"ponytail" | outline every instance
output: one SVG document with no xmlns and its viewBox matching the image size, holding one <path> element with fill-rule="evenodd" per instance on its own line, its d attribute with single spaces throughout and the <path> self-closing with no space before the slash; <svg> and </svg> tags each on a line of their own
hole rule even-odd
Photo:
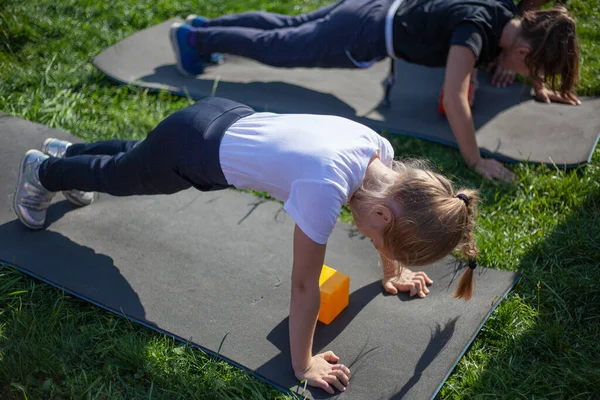
<svg viewBox="0 0 600 400">
<path fill-rule="evenodd" d="M 464 190 L 456 194 L 456 198 L 463 202 L 466 209 L 466 222 L 463 227 L 463 231 L 460 249 L 463 256 L 468 259 L 468 268 L 462 273 L 455 291 L 453 295 L 454 298 L 462 298 L 469 301 L 472 296 L 473 288 L 473 274 L 474 270 L 477 266 L 477 261 L 478 250 L 474 241 L 473 233 L 476 217 L 476 205 L 478 198 L 476 191 Z"/>
<path fill-rule="evenodd" d="M 453 295 L 454 298 L 462 298 L 465 300 L 470 300 L 472 296 L 473 288 L 473 276 L 474 270 L 477 265 L 476 259 L 471 259 L 468 264 L 468 268 L 462 273 L 455 291 Z"/>
</svg>

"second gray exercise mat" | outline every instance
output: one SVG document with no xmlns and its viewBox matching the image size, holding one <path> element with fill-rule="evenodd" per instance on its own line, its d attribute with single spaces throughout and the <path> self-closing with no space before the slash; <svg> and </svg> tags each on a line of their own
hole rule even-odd
<svg viewBox="0 0 600 400">
<path fill-rule="evenodd" d="M 389 61 L 381 62 L 366 70 L 286 69 L 272 68 L 244 58 L 226 56 L 225 64 L 209 68 L 204 75 L 188 79 L 178 72 L 168 36 L 169 26 L 179 19 L 173 19 L 134 34 L 104 51 L 93 60 L 94 65 L 112 79 L 119 82 L 157 90 L 165 90 L 197 99 L 213 95 L 239 101 L 260 110 L 287 113 L 309 113 L 338 115 L 354 119 L 380 131 L 410 135 L 453 146 L 456 142 L 446 119 L 437 112 L 439 92 L 443 82 L 444 69 L 432 69 L 399 62 L 397 70 L 397 82 L 393 91 L 391 108 L 381 107 L 384 91 L 382 83 L 388 73 Z M 483 153 L 505 161 L 515 160 L 572 167 L 588 162 L 595 147 L 600 130 L 600 98 L 583 98 L 583 105 L 578 107 L 556 104 L 540 104 L 531 99 L 528 87 L 518 84 L 503 89 L 491 87 L 486 76 L 481 73 L 474 114 L 478 142 Z"/>
<path fill-rule="evenodd" d="M 290 362 L 288 328 L 293 222 L 278 203 L 233 190 L 205 193 L 189 190 L 174 195 L 116 198 L 102 194 L 98 202 L 83 208 L 74 208 L 58 193 L 48 212 L 48 228 L 41 231 L 30 231 L 17 220 L 11 205 L 21 157 L 29 148 L 38 148 L 47 136 L 74 140 L 66 133 L 16 118 L 0 115 L 0 192 L 0 261 L 115 313 L 215 353 L 247 369 L 272 384 L 284 388 L 297 388 Z M 477 269 L 475 295 L 470 302 L 453 299 L 451 295 L 455 285 L 454 264 L 451 258 L 424 268 L 434 281 L 430 295 L 423 299 L 411 299 L 407 295 L 389 296 L 383 292 L 378 256 L 369 241 L 353 235 L 350 225 L 338 223 L 328 243 L 326 263 L 351 277 L 349 306 L 329 325 L 318 324 L 313 351 L 333 350 L 352 369 L 351 384 L 342 399 L 428 399 L 435 395 L 492 311 L 514 284 L 517 277 L 515 273 L 483 268 Z M 328 397 L 323 391 L 310 389 L 314 398 Z"/>
</svg>

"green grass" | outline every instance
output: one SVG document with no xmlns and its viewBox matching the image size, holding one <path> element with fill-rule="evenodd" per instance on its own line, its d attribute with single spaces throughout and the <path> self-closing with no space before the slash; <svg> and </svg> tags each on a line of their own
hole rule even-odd
<svg viewBox="0 0 600 400">
<path fill-rule="evenodd" d="M 463 167 L 457 151 L 413 138 L 390 136 L 398 154 L 426 157 L 460 185 L 479 188 L 484 196 L 476 238 L 481 250 L 481 263 L 493 268 L 523 271 L 523 279 L 493 314 L 438 396 L 445 399 L 484 398 L 597 398 L 600 379 L 600 152 L 597 148 L 590 164 L 576 171 L 566 172 L 551 168 L 520 165 L 512 167 L 520 178 L 514 186 L 493 186 Z M 233 367 L 186 346 L 78 300 L 7 267 L 0 267 L 0 399 L 84 398 L 95 399 L 177 399 L 268 398 L 283 397 L 279 392 Z M 0 0 L 0 111 L 69 131 L 85 140 L 143 137 L 154 125 L 169 114 L 191 103 L 189 99 L 115 85 L 108 81 L 89 64 L 89 59 L 106 47 L 136 31 L 176 15 L 185 15 L 192 12 L 209 16 L 260 8 L 283 13 L 304 13 L 324 4 L 324 0 L 263 2 L 253 0 L 161 1 L 21 0 Z M 600 0 L 571 0 L 568 5 L 578 18 L 583 62 L 581 94 L 600 94 Z"/>
</svg>

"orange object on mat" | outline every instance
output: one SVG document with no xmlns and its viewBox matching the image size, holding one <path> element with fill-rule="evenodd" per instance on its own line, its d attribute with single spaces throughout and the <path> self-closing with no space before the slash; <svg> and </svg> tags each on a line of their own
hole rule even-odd
<svg viewBox="0 0 600 400">
<path fill-rule="evenodd" d="M 349 297 L 350 277 L 339 272 L 334 269 L 324 265 L 322 269 L 319 281 L 320 293 L 320 309 L 318 319 L 322 323 L 327 324 L 331 323 L 348 305 L 349 301 Z"/>
</svg>

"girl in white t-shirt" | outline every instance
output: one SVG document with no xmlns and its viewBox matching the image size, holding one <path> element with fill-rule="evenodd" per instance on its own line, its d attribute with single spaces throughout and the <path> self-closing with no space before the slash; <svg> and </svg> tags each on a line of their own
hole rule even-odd
<svg viewBox="0 0 600 400">
<path fill-rule="evenodd" d="M 312 356 L 311 348 L 319 309 L 319 278 L 325 255 L 326 244 L 342 207 L 346 204 L 350 206 L 357 229 L 371 240 L 381 257 L 383 269 L 383 286 L 387 292 L 409 291 L 411 296 L 426 297 L 432 280 L 423 272 L 412 272 L 405 266 L 422 266 L 440 259 L 459 247 L 472 262 L 461 279 L 455 297 L 471 298 L 472 271 L 477 253 L 472 237 L 477 193 L 466 189 L 457 194 L 448 180 L 417 165 L 394 161 L 393 149 L 388 141 L 364 125 L 337 116 L 258 113 L 244 105 L 218 97 L 200 101 L 167 117 L 142 141 L 105 141 L 88 144 L 73 144 L 55 139 L 45 140 L 41 151 L 28 150 L 21 163 L 13 208 L 21 222 L 32 229 L 44 228 L 47 208 L 56 192 L 63 191 L 70 201 L 80 206 L 93 203 L 95 191 L 119 196 L 175 193 L 193 187 L 204 191 L 221 189 L 232 186 L 263 191 L 284 202 L 284 208 L 295 221 L 290 318 L 290 333 L 292 365 L 297 378 L 332 393 L 335 388 L 343 392 L 349 381 L 349 371 L 331 351 Z"/>
</svg>

